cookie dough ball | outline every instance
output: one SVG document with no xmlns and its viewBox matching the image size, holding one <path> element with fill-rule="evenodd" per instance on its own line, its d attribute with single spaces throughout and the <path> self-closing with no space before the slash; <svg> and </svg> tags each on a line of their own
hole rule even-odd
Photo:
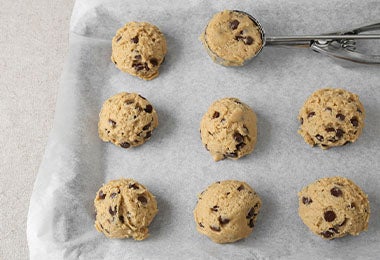
<svg viewBox="0 0 380 260">
<path fill-rule="evenodd" d="M 194 211 L 194 216 L 198 232 L 207 236 L 217 243 L 230 243 L 247 237 L 252 233 L 261 205 L 261 201 L 259 197 L 251 187 L 247 183 L 234 180 L 227 180 L 225 181 L 217 182 L 211 185 L 198 196 L 198 201 Z"/>
<path fill-rule="evenodd" d="M 257 138 L 257 134 L 256 115 L 252 109 L 247 105 L 243 103 L 236 98 L 224 98 L 213 103 L 209 108 L 207 112 L 203 117 L 200 124 L 200 129 L 201 139 L 206 148 L 210 153 L 215 161 L 218 161 L 226 158 L 237 159 L 251 153 L 254 149 Z"/>
<path fill-rule="evenodd" d="M 119 180 L 114 180 L 102 186 L 97 193 L 94 203 L 96 212 L 95 228 L 109 238 L 127 238 L 131 237 L 136 240 L 142 240 L 148 237 L 148 227 L 154 218 L 158 211 L 156 199 L 144 186 L 132 179 L 121 179 Z"/>
<path fill-rule="evenodd" d="M 370 213 L 369 202 L 367 196 L 357 185 L 347 178 L 339 177 L 332 177 L 328 178 L 323 178 L 311 184 L 304 188 L 298 193 L 299 199 L 299 215 L 306 226 L 314 233 L 326 239 L 332 239 L 342 237 L 348 234 L 357 235 L 362 231 L 367 230 Z"/>
<path fill-rule="evenodd" d="M 364 126 L 365 112 L 364 108 L 357 95 L 342 89 L 325 88 L 314 92 L 307 100 L 304 104 L 299 113 L 298 118 L 301 124 L 300 128 L 298 132 L 310 146 L 319 145 L 323 150 L 331 147 L 344 145 L 351 142 L 355 142 L 362 132 Z"/>
<path fill-rule="evenodd" d="M 263 46 L 262 32 L 261 27 L 257 25 L 257 22 L 253 20 L 246 13 L 237 11 L 226 10 L 219 13 L 215 14 L 208 24 L 205 30 L 201 36 L 201 40 L 212 59 L 219 64 L 227 66 L 240 66 L 260 52 Z"/>
<path fill-rule="evenodd" d="M 151 80 L 155 78 L 159 75 L 159 67 L 164 60 L 167 50 L 166 39 L 159 29 L 154 25 L 144 22 L 130 22 L 118 30 L 112 41 L 112 54 L 111 59 L 114 64 L 122 71 L 146 80 Z"/>
<path fill-rule="evenodd" d="M 103 141 L 112 143 L 123 148 L 127 148 L 141 145 L 150 139 L 152 132 L 158 125 L 158 118 L 155 110 L 148 100 L 141 96 L 135 93 L 122 92 L 113 96 L 107 100 L 104 103 L 99 116 L 98 130 L 99 136 Z"/>
</svg>

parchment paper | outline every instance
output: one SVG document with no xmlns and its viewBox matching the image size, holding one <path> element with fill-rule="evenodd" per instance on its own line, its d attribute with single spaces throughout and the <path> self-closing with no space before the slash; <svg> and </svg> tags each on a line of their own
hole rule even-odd
<svg viewBox="0 0 380 260">
<path fill-rule="evenodd" d="M 377 259 L 380 254 L 380 188 L 379 160 L 380 156 L 380 122 L 379 117 L 380 67 L 358 65 L 349 67 L 338 64 L 332 59 L 306 49 L 288 49 L 267 47 L 247 66 L 239 68 L 223 67 L 212 62 L 198 39 L 200 34 L 213 14 L 224 9 L 238 9 L 252 14 L 261 22 L 268 35 L 284 35 L 324 33 L 359 25 L 379 19 L 380 1 L 215 1 L 121 1 L 77 0 L 71 22 L 69 51 L 58 97 L 54 124 L 31 198 L 27 232 L 31 259 L 279 259 L 324 259 Z M 298 217 L 297 191 L 318 178 L 337 175 L 351 178 L 369 195 L 371 214 L 369 230 L 356 237 L 349 236 L 331 241 L 325 241 L 311 233 Z M 262 198 L 263 204 L 253 235 L 234 244 L 218 245 L 197 233 L 192 213 L 199 193 L 216 180 L 236 179 L 248 182 Z M 359 95 L 367 113 L 366 124 L 363 134 L 356 143 L 325 151 L 309 147 L 298 134 L 297 114 L 307 97 L 316 90 L 327 86 L 342 87 Z M 110 240 L 95 230 L 93 200 L 98 189 L 104 183 L 121 177 L 134 178 L 148 187 L 158 200 L 159 213 L 149 228 L 151 235 L 146 241 L 136 242 L 131 239 Z M 199 125 L 202 116 L 213 101 L 228 96 L 238 97 L 254 109 L 258 116 L 258 144 L 253 154 L 237 161 L 227 160 L 215 163 L 200 142 Z M 137 92 L 146 97 L 158 111 L 160 125 L 147 143 L 140 147 L 126 150 L 100 140 L 97 133 L 98 114 L 104 100 L 120 91 Z M 118 28 L 133 20 L 150 22 L 158 26 L 167 37 L 168 53 L 158 78 L 148 82 L 121 72 L 110 61 L 112 37 Z"/>
</svg>

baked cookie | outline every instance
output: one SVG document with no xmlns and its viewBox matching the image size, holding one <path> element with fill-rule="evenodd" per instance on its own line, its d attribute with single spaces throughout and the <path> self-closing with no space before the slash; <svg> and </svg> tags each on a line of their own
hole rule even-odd
<svg viewBox="0 0 380 260">
<path fill-rule="evenodd" d="M 127 148 L 141 145 L 150 139 L 152 132 L 158 125 L 158 117 L 156 112 L 152 105 L 143 97 L 135 93 L 122 92 L 111 97 L 104 103 L 99 116 L 98 130 L 99 136 L 103 141 L 112 143 L 123 148 Z"/>
<path fill-rule="evenodd" d="M 97 193 L 94 203 L 96 212 L 95 228 L 109 238 L 127 238 L 131 237 L 137 240 L 142 240 L 148 237 L 148 226 L 154 218 L 158 211 L 156 199 L 144 186 L 132 179 L 121 179 L 119 180 L 114 180 L 102 186 Z"/>
<path fill-rule="evenodd" d="M 210 153 L 215 161 L 218 161 L 227 158 L 237 159 L 252 152 L 256 143 L 257 135 L 256 115 L 252 109 L 247 105 L 243 103 L 237 98 L 224 98 L 213 103 L 201 120 L 200 127 L 201 140 L 205 147 Z"/>
<path fill-rule="evenodd" d="M 167 50 L 166 39 L 159 29 L 154 25 L 144 22 L 130 22 L 118 30 L 112 41 L 112 54 L 111 59 L 114 64 L 122 71 L 146 80 L 151 80 L 155 78 L 159 75 L 159 67 L 164 60 Z"/>
<path fill-rule="evenodd" d="M 198 201 L 194 211 L 194 216 L 198 232 L 207 236 L 217 243 L 230 243 L 247 237 L 252 233 L 261 205 L 261 200 L 255 192 L 247 183 L 234 180 L 228 180 L 217 182 L 211 185 L 198 196 Z"/>
<path fill-rule="evenodd" d="M 262 32 L 261 28 L 256 23 L 248 14 L 238 11 L 225 10 L 216 14 L 215 14 L 208 24 L 205 30 L 202 34 L 200 38 L 204 45 L 210 56 L 216 63 L 227 66 L 240 66 L 260 52 L 263 46 Z"/>
<path fill-rule="evenodd" d="M 307 100 L 304 104 L 299 113 L 298 118 L 301 124 L 300 128 L 298 132 L 310 146 L 317 145 L 324 149 L 335 146 L 341 146 L 351 142 L 355 142 L 362 132 L 364 126 L 365 112 L 364 108 L 357 95 L 342 89 L 325 88 L 314 92 Z"/>
<path fill-rule="evenodd" d="M 357 235 L 362 231 L 367 230 L 370 213 L 369 203 L 367 195 L 354 183 L 349 179 L 341 177 L 329 177 L 320 179 L 304 188 L 298 193 L 299 199 L 299 215 L 306 226 L 314 233 L 326 239 L 332 239 L 342 237 L 348 234 Z"/>
</svg>

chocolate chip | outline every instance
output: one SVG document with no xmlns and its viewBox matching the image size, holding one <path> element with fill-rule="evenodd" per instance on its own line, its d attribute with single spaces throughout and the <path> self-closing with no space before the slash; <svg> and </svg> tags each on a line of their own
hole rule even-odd
<svg viewBox="0 0 380 260">
<path fill-rule="evenodd" d="M 235 36 L 235 40 L 238 41 L 243 40 L 246 38 L 244 36 L 238 35 L 239 36 Z"/>
<path fill-rule="evenodd" d="M 312 199 L 307 197 L 303 197 L 302 200 L 303 204 L 307 205 L 313 202 L 313 200 Z"/>
<path fill-rule="evenodd" d="M 216 206 L 212 206 L 214 207 L 209 209 L 211 209 L 211 211 L 218 212 L 219 206 L 215 205 Z"/>
<path fill-rule="evenodd" d="M 362 112 L 358 107 L 357 112 L 362 113 Z"/>
<path fill-rule="evenodd" d="M 336 137 L 340 139 L 343 135 L 345 132 L 341 129 L 337 129 L 336 132 Z"/>
<path fill-rule="evenodd" d="M 101 189 L 98 194 L 98 198 L 103 200 L 104 198 L 105 200 L 106 195 L 106 193 L 105 195 Z"/>
<path fill-rule="evenodd" d="M 358 119 L 355 117 L 353 117 L 353 119 L 352 117 L 350 121 L 353 126 L 357 127 L 358 125 Z"/>
<path fill-rule="evenodd" d="M 250 209 L 246 217 L 248 219 L 254 217 L 255 213 L 255 211 L 253 207 L 251 208 Z"/>
<path fill-rule="evenodd" d="M 149 132 L 146 132 L 145 139 L 147 139 L 151 137 L 151 131 L 147 131 Z"/>
<path fill-rule="evenodd" d="M 324 218 L 327 222 L 331 222 L 335 220 L 336 216 L 335 212 L 330 210 L 325 212 L 324 213 Z"/>
<path fill-rule="evenodd" d="M 322 142 L 324 139 L 325 138 L 321 135 L 317 134 L 315 137 L 318 141 Z"/>
<path fill-rule="evenodd" d="M 335 132 L 335 129 L 333 127 L 329 127 L 324 130 L 327 132 Z"/>
<path fill-rule="evenodd" d="M 308 112 L 307 118 L 313 117 L 315 114 L 315 112 L 310 112 L 309 114 Z"/>
<path fill-rule="evenodd" d="M 126 142 L 124 142 L 119 145 L 123 148 L 129 148 L 130 147 L 130 143 Z"/>
<path fill-rule="evenodd" d="M 204 228 L 204 225 L 200 222 L 198 223 L 200 227 Z"/>
<path fill-rule="evenodd" d="M 110 196 L 110 198 L 114 198 L 117 194 L 118 193 L 111 193 Z"/>
<path fill-rule="evenodd" d="M 224 155 L 227 157 L 232 158 L 236 158 L 237 157 L 237 153 L 235 152 L 231 152 L 233 153 L 228 153 Z"/>
<path fill-rule="evenodd" d="M 219 223 L 222 225 L 228 224 L 230 221 L 228 218 L 222 218 L 220 215 L 218 218 Z"/>
<path fill-rule="evenodd" d="M 254 220 L 252 219 L 250 219 L 248 226 L 251 228 L 255 227 L 254 226 Z"/>
<path fill-rule="evenodd" d="M 345 218 L 343 222 L 340 224 L 339 225 L 340 227 L 345 225 L 347 221 L 347 218 Z"/>
<path fill-rule="evenodd" d="M 239 27 L 237 26 L 241 23 L 237 20 L 234 20 L 230 22 L 230 28 L 233 30 L 235 30 Z"/>
<path fill-rule="evenodd" d="M 135 58 L 137 60 L 141 60 L 142 56 L 140 55 L 136 55 Z"/>
<path fill-rule="evenodd" d="M 327 230 L 327 231 L 322 232 L 321 235 L 326 238 L 330 238 L 335 234 L 332 232 Z"/>
<path fill-rule="evenodd" d="M 239 150 L 240 150 L 247 144 L 243 143 L 240 143 L 236 145 L 236 149 Z"/>
<path fill-rule="evenodd" d="M 244 190 L 244 185 L 240 185 L 237 189 L 239 191 Z"/>
<path fill-rule="evenodd" d="M 220 232 L 221 231 L 220 227 L 210 226 L 210 229 L 216 232 Z"/>
<path fill-rule="evenodd" d="M 141 63 L 134 63 L 136 62 L 132 63 L 132 67 L 137 71 L 140 71 L 145 69 L 145 65 Z"/>
<path fill-rule="evenodd" d="M 138 36 L 136 36 L 130 40 L 132 41 L 132 42 L 136 44 L 140 41 L 139 40 Z"/>
<path fill-rule="evenodd" d="M 234 140 L 238 143 L 242 143 L 244 140 L 243 136 L 239 133 L 235 132 L 233 135 Z"/>
<path fill-rule="evenodd" d="M 144 110 L 145 112 L 150 113 L 152 112 L 153 108 L 149 103 Z"/>
<path fill-rule="evenodd" d="M 133 104 L 135 102 L 132 100 L 127 100 L 127 102 L 126 100 L 124 104 L 127 105 Z"/>
<path fill-rule="evenodd" d="M 338 113 L 336 116 L 336 118 L 337 118 L 343 121 L 345 118 L 346 117 L 342 114 Z"/>
<path fill-rule="evenodd" d="M 115 206 L 113 211 L 111 205 L 109 208 L 109 214 L 110 212 L 111 216 L 114 216 L 117 212 L 117 207 Z"/>
<path fill-rule="evenodd" d="M 343 193 L 342 193 L 341 189 L 337 188 L 339 187 L 335 187 L 330 190 L 331 195 L 337 197 L 341 197 Z"/>
<path fill-rule="evenodd" d="M 302 117 L 300 119 L 301 126 L 302 125 L 304 121 Z"/>
<path fill-rule="evenodd" d="M 151 123 L 148 124 L 143 127 L 143 131 L 145 131 L 149 129 L 151 125 Z"/>
<path fill-rule="evenodd" d="M 147 71 L 151 70 L 150 69 L 147 63 L 145 61 L 144 66 L 145 70 Z"/>
<path fill-rule="evenodd" d="M 151 57 L 150 62 L 152 65 L 153 67 L 154 65 L 154 67 L 158 65 L 158 60 L 156 58 L 152 58 Z"/>
<path fill-rule="evenodd" d="M 244 42 L 246 45 L 251 45 L 254 41 L 254 39 L 252 37 L 248 36 L 247 36 Z"/>
<path fill-rule="evenodd" d="M 231 193 L 229 192 L 227 192 L 226 195 L 227 196 Z"/>
<path fill-rule="evenodd" d="M 354 204 L 353 201 L 350 205 L 350 208 L 356 208 L 355 202 Z"/>
<path fill-rule="evenodd" d="M 327 106 L 325 110 L 330 111 L 331 113 L 332 109 L 333 108 L 328 107 Z"/>
<path fill-rule="evenodd" d="M 119 218 L 120 222 L 123 223 L 124 223 L 124 216 L 120 215 Z"/>
<path fill-rule="evenodd" d="M 109 120 L 109 124 L 113 127 L 117 126 L 116 125 L 116 122 L 110 119 Z"/>
<path fill-rule="evenodd" d="M 331 231 L 335 233 L 339 234 L 339 230 L 334 227 L 333 228 L 329 228 L 329 231 Z"/>
<path fill-rule="evenodd" d="M 130 189 L 134 189 L 135 190 L 140 188 L 134 183 L 133 184 L 129 184 L 128 188 Z"/>
<path fill-rule="evenodd" d="M 138 102 L 135 106 L 135 109 L 139 111 L 139 112 L 143 111 L 143 110 L 139 103 Z M 135 116 L 136 116 L 136 115 L 135 114 Z M 134 116 L 134 118 L 135 118 L 135 117 Z"/>
<path fill-rule="evenodd" d="M 144 196 L 140 195 L 141 196 L 137 196 L 139 197 L 137 198 L 139 202 L 140 202 L 145 205 L 146 203 L 147 205 L 147 200 Z"/>
<path fill-rule="evenodd" d="M 140 95 L 139 96 L 139 97 L 145 100 L 146 100 L 146 98 Z"/>
<path fill-rule="evenodd" d="M 116 40 L 116 42 L 119 42 L 122 38 L 122 36 L 119 36 Z"/>
<path fill-rule="evenodd" d="M 216 111 L 215 111 L 212 118 L 214 119 L 219 117 L 220 115 L 220 113 Z"/>
</svg>

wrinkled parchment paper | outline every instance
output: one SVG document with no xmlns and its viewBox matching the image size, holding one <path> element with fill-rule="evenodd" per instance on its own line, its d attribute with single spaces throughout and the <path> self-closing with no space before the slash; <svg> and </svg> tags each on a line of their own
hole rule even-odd
<svg viewBox="0 0 380 260">
<path fill-rule="evenodd" d="M 213 14 L 224 9 L 238 9 L 252 14 L 261 22 L 268 35 L 284 35 L 324 33 L 355 26 L 379 19 L 380 1 L 230 1 L 142 1 L 109 1 L 77 0 L 70 25 L 70 45 L 60 87 L 54 124 L 31 198 L 27 232 L 31 259 L 229 259 L 233 257 L 237 259 L 315 259 L 326 258 L 337 259 L 375 258 L 380 255 L 380 174 L 379 170 L 380 150 L 380 67 L 359 65 L 343 67 L 332 59 L 306 49 L 289 49 L 268 47 L 247 66 L 240 68 L 227 68 L 213 63 L 197 38 Z M 297 191 L 318 178 L 339 175 L 351 178 L 368 193 L 372 212 L 368 231 L 357 237 L 350 236 L 332 241 L 325 241 L 311 233 L 298 217 Z M 262 198 L 263 204 L 254 232 L 249 238 L 233 244 L 218 245 L 196 232 L 192 213 L 198 194 L 213 182 L 226 179 L 236 179 L 248 182 Z M 363 134 L 356 143 L 325 151 L 309 147 L 297 133 L 298 124 L 296 117 L 303 103 L 312 92 L 325 86 L 342 87 L 359 95 L 367 113 L 366 124 Z M 121 177 L 134 178 L 148 187 L 158 200 L 159 213 L 149 228 L 151 235 L 146 241 L 110 240 L 95 230 L 93 200 L 98 189 L 104 183 Z M 258 142 L 255 151 L 250 155 L 237 161 L 227 160 L 215 163 L 201 144 L 199 133 L 199 121 L 213 100 L 228 96 L 238 97 L 254 109 L 258 116 Z M 137 92 L 146 97 L 158 111 L 160 125 L 148 142 L 141 147 L 125 150 L 99 140 L 97 132 L 98 113 L 104 100 L 120 91 Z M 121 72 L 110 61 L 111 39 L 118 28 L 132 20 L 150 22 L 158 26 L 167 37 L 168 53 L 158 78 L 148 82 Z"/>
</svg>

